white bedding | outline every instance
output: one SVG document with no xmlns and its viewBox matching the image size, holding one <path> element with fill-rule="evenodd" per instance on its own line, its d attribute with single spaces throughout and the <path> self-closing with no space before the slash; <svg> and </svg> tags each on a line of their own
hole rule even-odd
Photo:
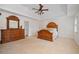
<svg viewBox="0 0 79 59">
<path fill-rule="evenodd" d="M 54 40 L 57 38 L 58 33 L 56 28 L 52 28 L 54 29 L 48 29 L 49 32 L 53 33 L 53 36 L 52 36 Z"/>
</svg>

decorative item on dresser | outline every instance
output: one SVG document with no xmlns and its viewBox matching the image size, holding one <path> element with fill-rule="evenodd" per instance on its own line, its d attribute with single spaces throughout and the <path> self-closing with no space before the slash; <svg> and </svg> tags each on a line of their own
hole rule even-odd
<svg viewBox="0 0 79 59">
<path fill-rule="evenodd" d="M 50 24 L 49 22 L 46 29 L 41 29 L 43 30 L 38 31 L 38 38 L 45 40 L 52 41 L 53 41 L 54 35 L 54 33 L 49 31 L 48 29 L 52 29 L 56 28 L 57 32 L 58 30 L 58 25 L 55 23 L 54 22 L 50 22 Z"/>
<path fill-rule="evenodd" d="M 19 18 L 15 16 L 11 16 L 7 17 L 7 29 L 2 29 L 1 32 L 1 43 L 5 43 L 17 40 L 22 39 L 24 39 L 24 29 L 19 28 Z"/>
</svg>

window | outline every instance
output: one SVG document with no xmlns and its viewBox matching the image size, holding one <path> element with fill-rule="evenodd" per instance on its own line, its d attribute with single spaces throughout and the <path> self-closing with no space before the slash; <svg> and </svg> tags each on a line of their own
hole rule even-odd
<svg viewBox="0 0 79 59">
<path fill-rule="evenodd" d="M 75 17 L 75 21 L 74 32 L 77 32 L 77 23 L 78 17 Z"/>
</svg>

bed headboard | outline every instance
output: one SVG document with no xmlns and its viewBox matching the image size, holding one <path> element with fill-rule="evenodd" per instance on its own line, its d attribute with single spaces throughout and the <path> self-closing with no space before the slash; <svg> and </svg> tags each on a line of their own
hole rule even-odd
<svg viewBox="0 0 79 59">
<path fill-rule="evenodd" d="M 50 22 L 49 24 L 48 22 L 47 28 L 58 28 L 58 25 L 54 22 Z"/>
<path fill-rule="evenodd" d="M 55 22 L 51 22 L 47 24 L 47 28 L 56 28 L 58 32 L 58 26 Z"/>
</svg>

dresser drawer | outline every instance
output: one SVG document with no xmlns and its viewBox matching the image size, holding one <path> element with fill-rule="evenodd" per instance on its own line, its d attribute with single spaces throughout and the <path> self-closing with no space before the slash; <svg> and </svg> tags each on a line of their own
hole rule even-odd
<svg viewBox="0 0 79 59">
<path fill-rule="evenodd" d="M 25 38 L 24 37 L 24 29 L 9 29 L 11 30 L 7 29 L 9 30 L 2 30 L 1 33 L 1 39 L 2 43 L 4 43 L 17 40 Z"/>
</svg>

